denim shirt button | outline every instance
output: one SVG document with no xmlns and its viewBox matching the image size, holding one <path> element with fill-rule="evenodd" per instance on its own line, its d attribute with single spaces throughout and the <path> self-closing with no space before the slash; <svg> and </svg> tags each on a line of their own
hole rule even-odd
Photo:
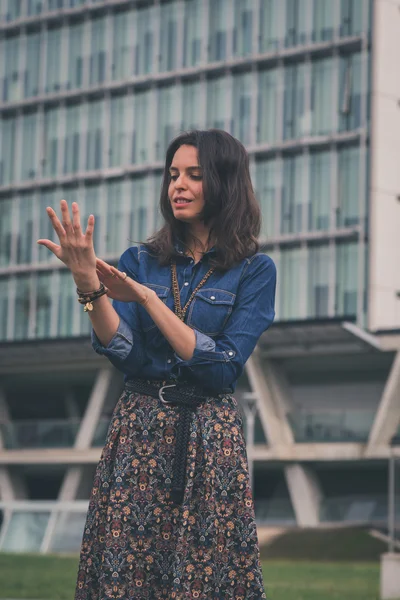
<svg viewBox="0 0 400 600">
<path fill-rule="evenodd" d="M 190 283 L 186 282 L 185 281 L 184 286 L 188 286 L 189 284 Z"/>
<path fill-rule="evenodd" d="M 169 364 L 173 361 L 170 359 L 168 359 L 167 362 Z"/>
<path fill-rule="evenodd" d="M 215 296 L 211 296 L 210 298 L 211 300 L 215 300 Z"/>
</svg>

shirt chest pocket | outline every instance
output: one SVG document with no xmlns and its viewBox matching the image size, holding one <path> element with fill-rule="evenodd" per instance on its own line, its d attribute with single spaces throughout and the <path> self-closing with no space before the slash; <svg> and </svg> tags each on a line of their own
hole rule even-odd
<svg viewBox="0 0 400 600">
<path fill-rule="evenodd" d="M 140 319 L 142 324 L 142 328 L 144 332 L 148 332 L 157 327 L 156 325 L 146 310 L 146 309 L 139 305 L 139 309 Z M 157 296 L 165 303 L 166 303 L 171 288 L 155 284 L 146 283 L 145 286 L 152 290 L 156 292 Z"/>
<path fill-rule="evenodd" d="M 212 288 L 200 289 L 195 296 L 188 310 L 187 323 L 189 326 L 209 336 L 218 335 L 223 329 L 232 311 L 236 295 L 224 290 Z"/>
</svg>

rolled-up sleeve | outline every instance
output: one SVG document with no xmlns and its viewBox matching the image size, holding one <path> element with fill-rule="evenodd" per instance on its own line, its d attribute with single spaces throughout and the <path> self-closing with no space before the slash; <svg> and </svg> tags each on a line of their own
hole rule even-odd
<svg viewBox="0 0 400 600">
<path fill-rule="evenodd" d="M 139 323 L 137 303 L 133 302 L 130 303 L 113 300 L 113 306 L 120 318 L 118 329 L 107 346 L 103 346 L 97 336 L 94 330 L 92 330 L 92 346 L 97 353 L 106 357 L 118 369 L 126 375 L 135 376 L 140 370 L 145 361 L 144 343 L 143 336 Z M 138 259 L 137 248 L 133 247 L 126 251 L 121 257 L 118 265 L 118 269 L 126 273 L 133 279 L 137 281 Z"/>
<path fill-rule="evenodd" d="M 233 310 L 224 329 L 215 339 L 195 331 L 196 337 L 196 344 L 192 359 L 185 361 L 175 354 L 176 362 L 173 368 L 174 374 L 178 376 L 188 374 L 190 378 L 202 383 L 209 380 L 211 388 L 222 390 L 233 390 L 234 384 L 242 372 L 245 364 L 255 347 L 262 333 L 267 330 L 273 321 L 275 314 L 274 306 L 276 283 L 276 268 L 271 258 L 263 254 L 256 254 L 248 263 L 242 275 Z"/>
<path fill-rule="evenodd" d="M 133 342 L 133 334 L 128 324 L 120 317 L 120 320 L 118 328 L 114 336 L 106 347 L 102 345 L 93 329 L 92 332 L 92 346 L 97 353 L 104 356 L 121 360 L 125 360 L 132 350 Z"/>
</svg>

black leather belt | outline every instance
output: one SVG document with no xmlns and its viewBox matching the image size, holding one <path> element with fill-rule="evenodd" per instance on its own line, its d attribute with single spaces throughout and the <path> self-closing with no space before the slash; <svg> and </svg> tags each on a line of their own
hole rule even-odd
<svg viewBox="0 0 400 600">
<path fill-rule="evenodd" d="M 185 480 L 188 446 L 190 434 L 190 427 L 193 413 L 199 405 L 216 395 L 205 395 L 203 388 L 182 383 L 162 382 L 135 379 L 126 382 L 125 387 L 130 391 L 159 398 L 162 403 L 167 406 L 178 406 L 179 416 L 177 430 L 173 474 L 170 495 L 172 501 L 177 504 L 181 504 L 183 500 L 185 485 Z"/>
</svg>

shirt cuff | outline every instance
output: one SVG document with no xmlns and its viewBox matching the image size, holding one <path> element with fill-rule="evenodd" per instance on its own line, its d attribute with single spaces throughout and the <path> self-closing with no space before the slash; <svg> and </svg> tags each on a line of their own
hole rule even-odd
<svg viewBox="0 0 400 600">
<path fill-rule="evenodd" d="M 211 351 L 211 352 L 215 351 L 216 345 L 214 340 L 210 337 L 194 329 L 195 336 L 196 340 L 195 351 L 197 350 L 204 351 Z"/>
<path fill-rule="evenodd" d="M 106 347 L 102 345 L 94 330 L 92 328 L 92 348 L 99 354 L 111 358 L 117 358 L 120 360 L 125 360 L 132 350 L 133 342 L 133 335 L 131 329 L 124 320 L 120 318 L 118 329 L 109 343 Z"/>
</svg>

